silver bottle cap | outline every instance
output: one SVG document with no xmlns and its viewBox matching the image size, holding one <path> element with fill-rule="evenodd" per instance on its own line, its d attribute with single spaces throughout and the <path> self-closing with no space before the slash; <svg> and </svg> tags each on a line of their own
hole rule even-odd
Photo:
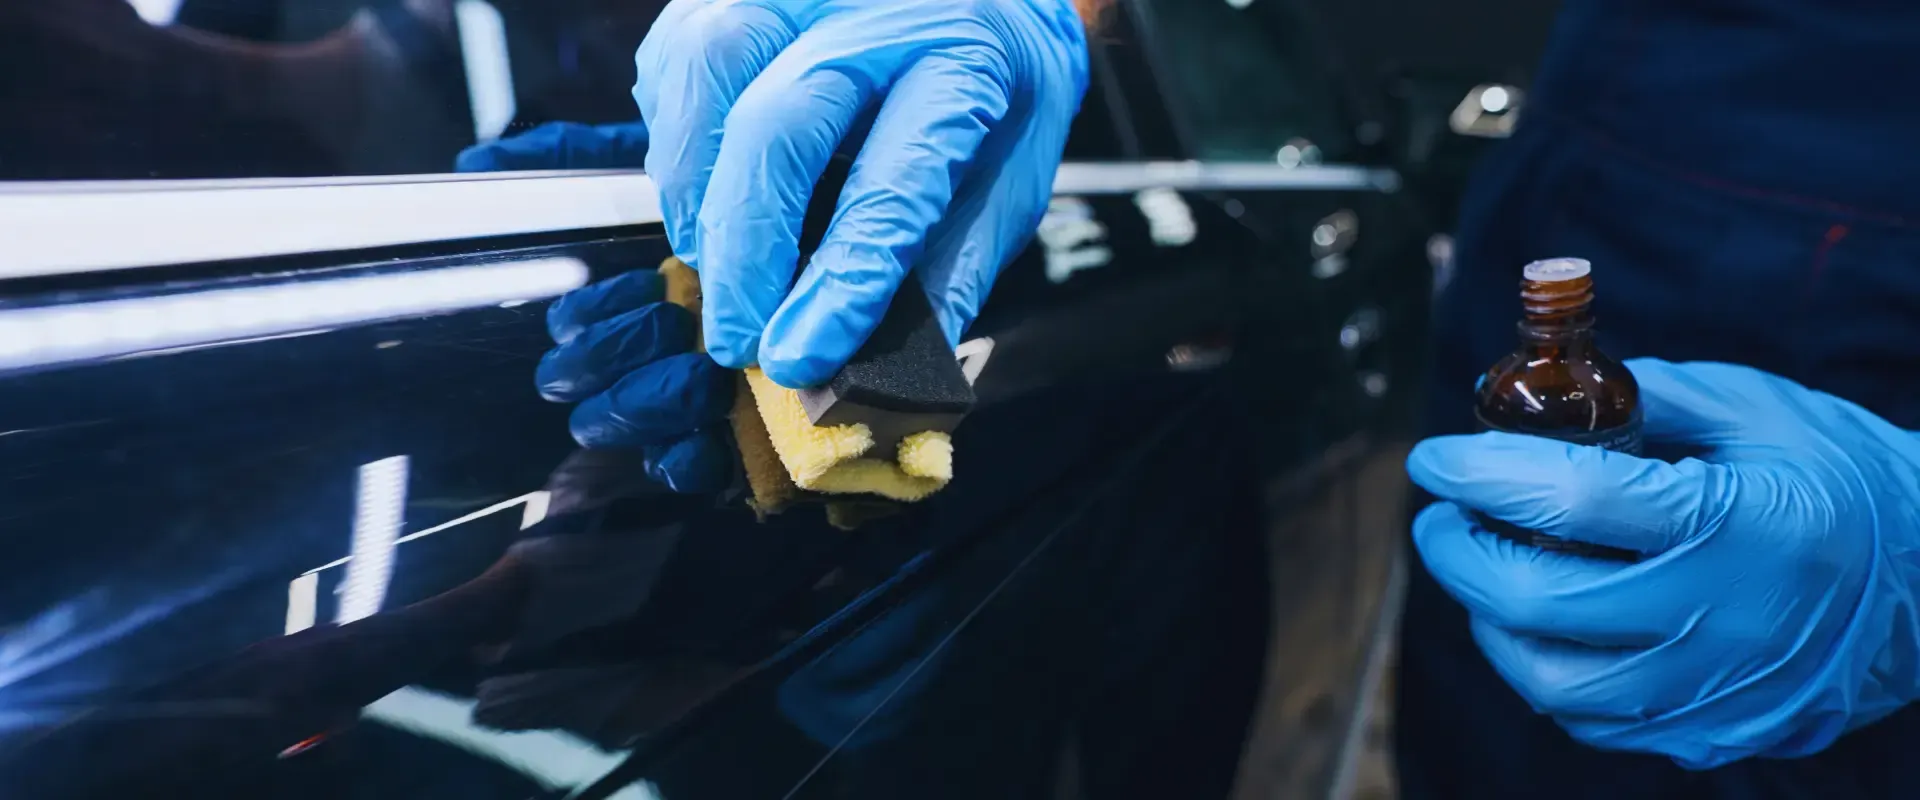
<svg viewBox="0 0 1920 800">
<path fill-rule="evenodd" d="M 1523 278 L 1528 281 L 1537 282 L 1556 282 L 1572 280 L 1588 276 L 1592 267 L 1588 260 L 1577 258 L 1554 258 L 1537 261 L 1527 264 L 1523 270 Z"/>
</svg>

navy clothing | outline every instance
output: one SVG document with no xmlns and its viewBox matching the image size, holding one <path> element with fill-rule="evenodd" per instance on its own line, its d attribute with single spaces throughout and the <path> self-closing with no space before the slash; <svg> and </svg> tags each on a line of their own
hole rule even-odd
<svg viewBox="0 0 1920 800">
<path fill-rule="evenodd" d="M 1476 375 L 1515 346 L 1519 269 L 1531 259 L 1572 255 L 1594 261 L 1597 326 L 1603 348 L 1612 356 L 1729 361 L 1768 370 L 1859 403 L 1905 428 L 1920 428 L 1920 164 L 1909 151 L 1920 138 L 1920 108 L 1878 98 L 1920 71 L 1920 9 L 1908 3 L 1570 1 L 1520 128 L 1483 165 L 1463 202 L 1454 276 L 1440 291 L 1429 433 L 1471 431 L 1470 387 Z M 1850 734 L 1824 753 L 1797 760 L 1756 759 L 1705 772 L 1687 772 L 1661 757 L 1600 751 L 1578 744 L 1548 719 L 1535 715 L 1486 663 L 1469 636 L 1464 611 L 1420 568 L 1416 556 L 1402 632 L 1396 743 L 1405 798 L 1865 798 L 1920 797 L 1920 710 L 1912 707 Z"/>
<path fill-rule="evenodd" d="M 1910 157 L 1920 131 L 1920 105 L 1911 101 L 1911 83 L 1920 73 L 1920 5 L 1900 0 L 1567 0 L 1542 62 L 1525 113 L 1578 119 L 1590 134 L 1724 192 L 1911 222 L 1920 215 L 1920 160 Z"/>
</svg>

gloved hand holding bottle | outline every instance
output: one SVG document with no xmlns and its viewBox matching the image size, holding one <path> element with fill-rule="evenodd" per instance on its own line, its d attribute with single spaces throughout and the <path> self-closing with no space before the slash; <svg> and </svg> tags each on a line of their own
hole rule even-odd
<svg viewBox="0 0 1920 800">
<path fill-rule="evenodd" d="M 1071 122 L 1089 80 L 1084 26 L 1071 0 L 676 0 L 665 8 L 636 54 L 638 81 L 633 92 L 645 126 L 548 126 L 461 154 L 462 169 L 631 166 L 640 156 L 660 189 L 667 234 L 677 255 L 702 273 L 705 339 L 714 360 L 733 369 L 759 364 L 772 380 L 790 387 L 814 386 L 830 378 L 867 339 L 910 269 L 916 274 L 950 342 L 955 343 L 982 306 L 999 271 L 1028 241 L 1044 212 Z M 801 224 L 815 184 L 834 153 L 858 151 L 826 237 L 796 281 Z"/>
<path fill-rule="evenodd" d="M 1670 463 L 1504 432 L 1442 437 L 1422 442 L 1407 460 L 1412 479 L 1442 500 L 1419 513 L 1414 540 L 1432 575 L 1469 610 L 1473 636 L 1496 670 L 1534 707 L 1589 745 L 1667 755 L 1688 768 L 1705 769 L 1748 757 L 1796 757 L 1819 752 L 1848 731 L 1886 716 L 1920 694 L 1920 439 L 1853 404 L 1756 370 L 1727 364 L 1628 361 L 1640 385 L 1648 446 L 1692 448 L 1698 456 Z M 1643 553 L 1638 563 L 1611 562 L 1540 550 L 1495 536 L 1474 522 L 1475 511 L 1544 534 Z"/>
</svg>

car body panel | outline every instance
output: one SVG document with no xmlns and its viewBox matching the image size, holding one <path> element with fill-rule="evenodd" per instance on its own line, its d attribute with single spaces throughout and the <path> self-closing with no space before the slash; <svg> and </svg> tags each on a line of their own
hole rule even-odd
<svg viewBox="0 0 1920 800">
<path fill-rule="evenodd" d="M 1164 99 L 1150 38 L 1101 44 L 1101 74 L 1041 232 L 1006 272 L 961 348 L 982 399 L 949 499 L 853 540 L 793 513 L 772 522 L 626 485 L 638 468 L 598 465 L 639 512 L 631 586 L 594 609 L 636 626 L 613 652 L 643 660 L 695 655 L 698 666 L 647 664 L 656 705 L 616 730 L 578 722 L 506 735 L 471 723 L 477 680 L 453 621 L 420 610 L 485 576 L 520 543 L 574 524 L 599 484 L 571 484 L 582 457 L 567 435 L 566 407 L 541 401 L 531 384 L 551 292 L 455 303 L 436 313 L 366 313 L 361 320 L 156 349 L 128 339 L 80 360 L 18 361 L 0 372 L 0 530 L 14 543 L 0 573 L 0 778 L 34 798 L 91 797 L 135 787 L 162 795 L 312 797 L 530 797 L 583 789 L 638 752 L 649 784 L 613 796 L 758 796 L 770 787 L 881 797 L 902 775 L 865 768 L 857 742 L 925 766 L 973 752 L 1013 773 L 1028 767 L 975 738 L 935 737 L 916 725 L 970 708 L 981 725 L 1048 719 L 1036 694 L 980 695 L 999 648 L 1061 653 L 1086 683 L 1158 670 L 1139 648 L 1167 647 L 1194 618 L 1233 618 L 1204 643 L 1264 687 L 1239 781 L 1319 794 L 1340 784 L 1396 569 L 1399 475 L 1425 337 L 1428 229 L 1387 170 L 1357 165 L 1262 165 L 1241 172 L 1197 170 Z M 0 272 L 0 321 L 37 309 L 87 309 L 279 285 L 325 299 L 353 280 L 559 260 L 584 266 L 587 281 L 656 265 L 669 254 L 656 217 L 627 209 L 597 223 L 427 235 L 408 243 L 365 238 L 349 249 L 232 250 L 243 257 L 186 257 Z M 901 650 L 883 700 L 845 699 L 850 642 L 922 642 L 925 651 Z M 0 186 L 0 209 L 25 196 L 52 203 L 127 199 L 157 184 Z M 1100 708 L 1045 732 L 1043 766 L 1105 751 L 1087 727 L 1124 708 Z M 1240 761 L 1240 728 L 1207 756 L 1152 749 L 1170 765 Z M 1118 645 L 1087 638 L 1103 612 L 1136 621 L 1135 640 Z M 1161 593 L 1212 574 L 1238 607 Z M 1058 784 L 1058 797 L 1104 796 L 1092 772 Z M 1059 617 L 1037 612 L 1096 596 L 1114 604 Z M 826 740 L 848 708 L 871 711 L 837 742 Z M 1190 615 L 1169 629 L 1137 595 Z M 416 648 L 369 644 L 353 632 L 390 631 Z M 1105 585 L 1068 569 L 1068 557 L 1105 566 Z M 145 231 L 109 222 L 96 235 L 142 242 Z M 1120 506 L 1095 479 L 1111 472 L 1135 507 Z M 1189 461 L 1121 467 L 1135 450 Z M 420 226 L 457 216 L 451 206 L 421 208 Z M 435 188 L 475 177 L 377 180 Z M 922 695 L 909 690 L 924 663 L 961 663 L 929 672 Z M 527 187 L 588 174 L 501 179 Z M 1206 682 L 1180 671 L 1155 686 Z M 913 627 L 890 640 L 870 630 Z"/>
</svg>

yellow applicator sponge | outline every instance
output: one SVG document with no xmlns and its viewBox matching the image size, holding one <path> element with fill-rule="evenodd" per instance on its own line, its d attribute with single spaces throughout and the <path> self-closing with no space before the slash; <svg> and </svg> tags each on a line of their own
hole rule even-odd
<svg viewBox="0 0 1920 800">
<path fill-rule="evenodd" d="M 882 323 L 848 365 L 824 387 L 799 391 L 778 386 L 756 367 L 744 370 L 731 421 L 755 507 L 762 515 L 777 513 L 799 500 L 825 500 L 830 521 L 844 528 L 888 512 L 890 503 L 921 501 L 946 486 L 953 478 L 953 446 L 949 433 L 974 403 L 972 392 L 918 286 L 910 283 L 899 292 Z M 661 266 L 670 301 L 699 313 L 698 275 L 675 258 Z"/>
</svg>

